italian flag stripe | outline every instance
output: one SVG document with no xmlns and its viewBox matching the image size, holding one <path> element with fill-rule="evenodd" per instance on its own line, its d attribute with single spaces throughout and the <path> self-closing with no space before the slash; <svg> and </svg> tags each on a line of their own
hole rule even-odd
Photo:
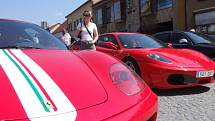
<svg viewBox="0 0 215 121">
<path fill-rule="evenodd" d="M 45 102 L 40 94 L 33 83 L 32 82 L 32 81 L 26 74 L 23 70 L 19 65 L 6 50 L 2 50 L 4 53 L 13 63 L 19 70 L 26 80 L 34 92 L 41 104 L 46 112 L 50 112 L 50 111 L 46 106 Z"/>
<path fill-rule="evenodd" d="M 76 119 L 77 113 L 75 108 L 68 98 L 55 82 L 48 74 L 48 73 L 39 66 L 29 55 L 23 52 L 26 52 L 18 49 L 13 49 L 8 51 L 10 52 L 10 53 L 15 60 L 18 60 L 18 63 L 20 66 L 24 71 L 29 76 L 32 81 L 32 82 L 38 91 L 41 96 L 43 100 L 47 101 L 47 100 L 51 102 L 52 106 L 47 108 L 51 111 L 50 112 L 46 112 L 46 111 L 40 109 L 32 110 L 34 106 L 27 104 L 27 105 L 24 103 L 29 103 L 28 95 L 22 94 L 26 96 L 27 97 L 18 97 L 25 101 L 23 101 L 23 105 L 26 110 L 27 115 L 32 118 L 39 116 L 45 117 L 44 118 L 44 120 L 56 120 L 71 121 Z M 9 72 L 8 76 L 12 76 Z M 39 103 L 35 102 L 39 107 Z M 23 93 L 18 91 L 17 91 L 17 93 Z M 6 64 L 6 61 L 2 63 Z M 56 106 L 57 110 L 54 110 Z M 64 115 L 59 115 L 59 114 L 63 114 Z M 29 51 L 31 50 L 27 50 L 25 51 Z M 7 60 L 6 57 L 5 60 Z M 41 118 L 38 119 L 41 120 Z M 1 52 L 0 55 L 1 57 Z"/>
<path fill-rule="evenodd" d="M 48 106 L 54 109 L 55 112 L 57 109 L 57 108 L 53 101 L 50 97 L 46 91 L 34 75 L 29 69 L 30 68 L 27 68 L 23 62 L 19 59 L 9 50 L 7 51 L 19 62 L 22 67 L 24 67 L 28 74 L 29 72 L 30 75 L 33 79 L 36 84 L 36 86 L 37 84 L 40 90 L 41 90 L 45 97 L 46 101 L 47 102 L 43 102 L 46 104 L 46 108 Z M 51 109 L 50 111 L 52 111 Z M 48 102 L 49 101 L 51 102 Z"/>
</svg>

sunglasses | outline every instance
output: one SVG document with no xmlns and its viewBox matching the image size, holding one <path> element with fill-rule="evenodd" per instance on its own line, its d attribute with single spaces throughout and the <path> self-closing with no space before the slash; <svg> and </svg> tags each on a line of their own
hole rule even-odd
<svg viewBox="0 0 215 121">
<path fill-rule="evenodd" d="M 91 15 L 89 14 L 83 14 L 83 16 L 88 17 Z"/>
</svg>

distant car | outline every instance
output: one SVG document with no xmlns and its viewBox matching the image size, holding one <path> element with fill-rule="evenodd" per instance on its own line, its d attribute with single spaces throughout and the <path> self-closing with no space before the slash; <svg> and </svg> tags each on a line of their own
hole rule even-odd
<svg viewBox="0 0 215 121">
<path fill-rule="evenodd" d="M 36 25 L 20 21 L 0 19 L 0 98 L 0 121 L 12 120 L 27 121 L 25 120 L 46 121 L 98 121 L 102 120 L 121 121 L 130 120 L 134 121 L 141 120 L 155 121 L 157 116 L 158 104 L 158 98 L 144 82 L 143 80 L 133 73 L 125 66 L 117 60 L 105 54 L 95 51 L 90 51 L 72 52 L 68 50 L 66 46 L 52 35 L 38 26 Z"/>
<path fill-rule="evenodd" d="M 153 35 L 153 36 L 166 43 L 166 44 L 170 44 L 175 48 L 186 48 L 195 50 L 200 52 L 206 55 L 211 58 L 211 59 L 215 61 L 215 41 L 211 38 L 203 34 L 192 32 L 177 32 L 168 31 L 164 32 L 160 32 Z"/>
<path fill-rule="evenodd" d="M 121 60 L 144 79 L 150 87 L 155 88 L 179 88 L 205 84 L 213 82 L 214 71 L 215 67 L 215 63 L 210 59 L 204 55 L 196 51 L 187 49 L 180 49 L 168 48 L 164 43 L 149 36 L 137 33 L 128 33 L 121 32 L 117 33 L 109 33 L 103 34 L 99 36 L 99 40 L 97 42 L 97 50 L 111 55 Z"/>
</svg>

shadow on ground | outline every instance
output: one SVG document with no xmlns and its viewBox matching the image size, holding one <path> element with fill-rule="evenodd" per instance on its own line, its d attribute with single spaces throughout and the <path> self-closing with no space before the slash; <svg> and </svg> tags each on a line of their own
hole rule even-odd
<svg viewBox="0 0 215 121">
<path fill-rule="evenodd" d="M 202 93 L 207 92 L 211 89 L 210 88 L 205 86 L 197 86 L 193 87 L 186 88 L 174 89 L 152 89 L 154 93 L 158 95 L 159 96 L 170 96 L 183 95 L 187 95 L 198 94 Z"/>
</svg>

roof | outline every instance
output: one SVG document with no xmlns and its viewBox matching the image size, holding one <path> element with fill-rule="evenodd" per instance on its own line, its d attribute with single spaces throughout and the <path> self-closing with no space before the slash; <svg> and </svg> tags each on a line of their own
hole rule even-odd
<svg viewBox="0 0 215 121">
<path fill-rule="evenodd" d="M 53 29 L 54 28 L 61 23 L 56 23 L 58 24 L 55 24 L 49 27 L 49 29 Z"/>
<path fill-rule="evenodd" d="M 66 16 L 65 17 L 65 18 L 69 18 L 67 17 L 69 16 L 80 8 L 90 2 L 92 2 L 92 0 L 88 0 L 76 9 Z"/>
<path fill-rule="evenodd" d="M 67 20 L 63 22 L 53 33 L 53 34 L 61 32 L 63 32 L 64 29 L 67 29 Z"/>
<path fill-rule="evenodd" d="M 105 4 L 111 1 L 109 0 L 91 0 L 93 1 L 93 5 L 94 7 L 100 4 Z"/>
</svg>

